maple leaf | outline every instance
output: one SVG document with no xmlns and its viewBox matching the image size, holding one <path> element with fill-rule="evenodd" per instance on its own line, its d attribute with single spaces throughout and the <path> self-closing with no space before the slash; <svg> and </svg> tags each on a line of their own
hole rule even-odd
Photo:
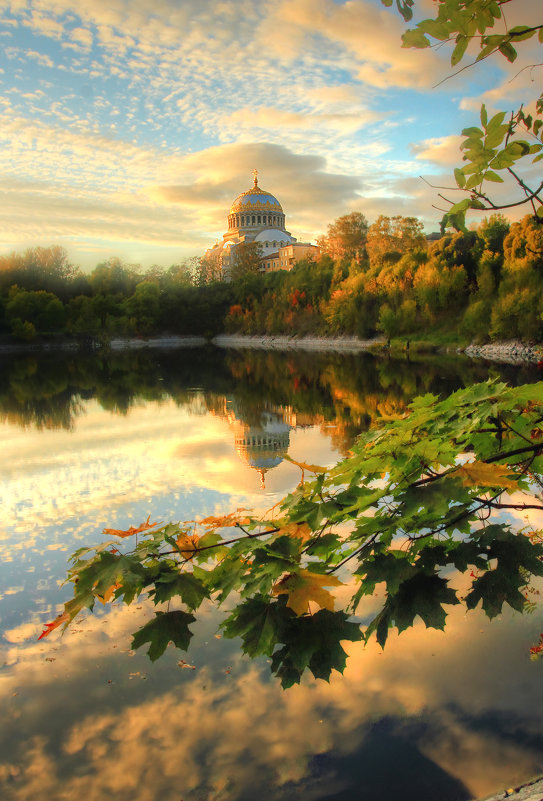
<svg viewBox="0 0 543 801">
<path fill-rule="evenodd" d="M 507 466 L 496 464 L 489 464 L 485 462 L 477 461 L 473 461 L 465 464 L 452 471 L 450 475 L 458 475 L 465 486 L 502 487 L 506 489 L 518 490 L 519 488 L 517 481 L 511 478 L 511 470 Z"/>
<path fill-rule="evenodd" d="M 251 518 L 241 514 L 247 510 L 239 507 L 236 511 L 224 516 L 209 516 L 201 521 L 200 524 L 209 528 L 223 528 L 247 525 L 251 523 Z"/>
<path fill-rule="evenodd" d="M 158 659 L 165 650 L 170 641 L 181 650 L 187 650 L 193 633 L 188 628 L 189 624 L 195 621 L 195 617 L 191 614 L 181 611 L 164 612 L 157 612 L 154 618 L 146 624 L 133 635 L 132 648 L 136 649 L 146 643 L 150 643 L 147 653 L 152 662 Z"/>
<path fill-rule="evenodd" d="M 303 569 L 296 573 L 289 573 L 276 583 L 272 589 L 273 595 L 288 594 L 287 606 L 293 610 L 298 616 L 308 612 L 308 604 L 311 600 L 320 607 L 334 611 L 334 599 L 331 593 L 324 587 L 338 586 L 343 584 L 336 576 L 318 574 Z"/>
<path fill-rule="evenodd" d="M 283 524 L 278 520 L 276 524 L 279 529 L 278 534 L 283 534 L 301 539 L 303 543 L 312 537 L 313 533 L 309 525 L 303 521 L 302 523 L 292 522 Z"/>
<path fill-rule="evenodd" d="M 158 522 L 150 523 L 150 514 L 146 521 L 137 527 L 133 527 L 133 526 L 126 530 L 122 530 L 112 529 L 107 528 L 103 530 L 103 534 L 107 536 L 115 535 L 123 538 L 131 536 L 148 530 L 160 524 Z"/>
<path fill-rule="evenodd" d="M 199 548 L 199 537 L 197 534 L 189 535 L 185 532 L 181 532 L 175 541 L 176 544 L 181 554 L 188 560 L 192 559 Z"/>
<path fill-rule="evenodd" d="M 66 611 L 58 616 L 52 622 L 45 624 L 45 629 L 38 638 L 38 641 L 45 637 L 49 635 L 52 631 L 64 623 L 70 621 L 70 616 Z"/>
</svg>

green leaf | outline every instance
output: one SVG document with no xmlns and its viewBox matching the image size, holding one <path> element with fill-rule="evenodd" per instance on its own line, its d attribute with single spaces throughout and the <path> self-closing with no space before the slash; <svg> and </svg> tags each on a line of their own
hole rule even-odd
<svg viewBox="0 0 543 801">
<path fill-rule="evenodd" d="M 285 598 L 271 602 L 267 599 L 257 597 L 245 600 L 234 609 L 230 615 L 221 625 L 225 638 L 241 637 L 243 644 L 243 649 L 249 656 L 266 655 L 270 656 L 287 622 L 296 616 L 285 604 Z"/>
<path fill-rule="evenodd" d="M 491 170 L 487 170 L 484 175 L 484 180 L 500 183 L 503 183 L 503 178 Z"/>
<path fill-rule="evenodd" d="M 456 39 L 456 45 L 451 56 L 451 65 L 456 66 L 461 60 L 465 52 L 470 40 L 467 36 L 459 35 Z"/>
<path fill-rule="evenodd" d="M 533 37 L 536 32 L 535 30 L 530 30 L 528 26 L 524 25 L 519 25 L 509 29 L 508 35 L 516 41 L 524 41 Z"/>
<path fill-rule="evenodd" d="M 195 610 L 200 606 L 205 597 L 209 597 L 209 593 L 202 581 L 190 573 L 175 571 L 161 572 L 160 577 L 156 579 L 154 588 L 151 592 L 155 604 L 165 602 L 178 595 L 183 602 L 191 609 Z"/>
<path fill-rule="evenodd" d="M 484 134 L 482 130 L 476 127 L 470 127 L 462 130 L 462 135 L 468 137 L 482 138 Z"/>
<path fill-rule="evenodd" d="M 413 47 L 420 49 L 428 47 L 431 45 L 429 40 L 419 28 L 411 29 L 405 32 L 402 36 L 402 47 L 407 48 Z"/>
<path fill-rule="evenodd" d="M 454 174 L 457 185 L 461 189 L 465 187 L 466 181 L 466 179 L 465 175 L 461 169 L 457 168 L 454 169 Z"/>
<path fill-rule="evenodd" d="M 499 46 L 499 50 L 507 59 L 511 64 L 515 61 L 517 57 L 517 51 L 509 42 L 505 42 Z"/>
<path fill-rule="evenodd" d="M 273 673 L 281 679 L 282 686 L 286 688 L 299 681 L 305 669 L 309 668 L 315 677 L 328 682 L 332 669 L 342 673 L 345 667 L 347 655 L 340 643 L 345 640 L 353 642 L 360 641 L 362 637 L 359 624 L 350 621 L 345 613 L 322 609 L 314 615 L 295 618 L 289 622 L 282 634 L 283 647 L 273 653 L 271 668 Z"/>
<path fill-rule="evenodd" d="M 157 612 L 155 617 L 134 634 L 131 647 L 136 649 L 149 642 L 150 646 L 147 653 L 151 661 L 155 661 L 162 655 L 170 641 L 181 650 L 187 650 L 193 633 L 188 629 L 188 625 L 196 620 L 193 615 L 182 611 L 165 612 Z"/>
</svg>

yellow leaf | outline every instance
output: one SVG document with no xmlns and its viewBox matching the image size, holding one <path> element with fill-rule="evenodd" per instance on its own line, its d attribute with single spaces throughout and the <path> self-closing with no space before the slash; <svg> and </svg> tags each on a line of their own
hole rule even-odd
<svg viewBox="0 0 543 801">
<path fill-rule="evenodd" d="M 304 522 L 300 523 L 293 522 L 282 524 L 280 520 L 275 523 L 279 529 L 278 534 L 284 534 L 301 539 L 303 543 L 312 537 L 313 533 L 308 524 Z"/>
<path fill-rule="evenodd" d="M 247 510 L 239 509 L 237 511 L 223 516 L 210 516 L 200 521 L 201 525 L 205 526 L 208 528 L 223 528 L 247 525 L 251 523 L 251 518 L 240 514 L 242 512 Z"/>
<path fill-rule="evenodd" d="M 181 532 L 181 533 L 176 540 L 176 543 L 182 555 L 189 560 L 193 558 L 198 549 L 199 538 L 197 534 L 189 535 L 185 532 Z"/>
<path fill-rule="evenodd" d="M 287 604 L 298 616 L 307 613 L 309 602 L 315 602 L 319 607 L 334 611 L 334 599 L 331 593 L 323 588 L 343 585 L 341 581 L 334 576 L 318 574 L 303 569 L 296 573 L 288 574 L 275 584 L 272 590 L 274 595 L 287 594 L 288 598 Z"/>
<path fill-rule="evenodd" d="M 515 490 L 519 489 L 517 481 L 511 478 L 511 469 L 505 465 L 493 464 L 477 461 L 473 461 L 465 464 L 452 471 L 451 475 L 458 475 L 461 479 L 464 486 L 475 486 L 510 489 Z"/>
<path fill-rule="evenodd" d="M 104 604 L 110 601 L 116 589 L 123 585 L 119 582 L 115 582 L 106 590 L 102 596 L 96 594 L 97 599 Z"/>
</svg>

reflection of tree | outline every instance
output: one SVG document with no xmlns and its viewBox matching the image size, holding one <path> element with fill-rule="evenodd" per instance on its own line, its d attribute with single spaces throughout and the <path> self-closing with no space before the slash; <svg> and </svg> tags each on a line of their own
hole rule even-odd
<svg viewBox="0 0 543 801">
<path fill-rule="evenodd" d="M 296 425 L 318 425 L 342 453 L 348 452 L 358 434 L 379 418 L 386 419 L 404 411 L 407 403 L 417 394 L 449 392 L 488 376 L 488 368 L 484 365 L 442 356 L 423 358 L 415 361 L 378 359 L 368 354 L 310 354 L 303 352 L 224 351 L 210 348 L 201 350 L 115 352 L 95 354 L 69 353 L 4 356 L 2 360 L 2 384 L 0 388 L 0 414 L 6 420 L 23 426 L 70 428 L 83 410 L 82 401 L 94 398 L 104 409 L 125 415 L 135 403 L 171 400 L 197 413 L 194 403 L 195 393 L 204 397 L 206 409 L 219 413 L 227 397 L 235 401 L 237 417 L 249 426 L 260 426 L 265 410 L 291 410 L 296 417 Z M 492 367 L 492 372 L 515 384 L 533 380 L 534 367 Z"/>
</svg>

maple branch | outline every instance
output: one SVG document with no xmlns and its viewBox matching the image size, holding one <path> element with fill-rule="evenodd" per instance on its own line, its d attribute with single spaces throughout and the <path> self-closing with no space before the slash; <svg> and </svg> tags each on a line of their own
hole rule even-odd
<svg viewBox="0 0 543 801">
<path fill-rule="evenodd" d="M 280 530 L 278 527 L 265 531 L 253 534 L 246 533 L 246 536 L 234 538 L 230 540 L 225 540 L 211 545 L 196 547 L 193 550 L 194 554 L 208 550 L 236 543 L 243 540 L 253 537 L 260 537 L 276 533 Z M 178 553 L 176 549 L 168 551 L 160 551 L 158 555 L 163 556 Z"/>
</svg>

